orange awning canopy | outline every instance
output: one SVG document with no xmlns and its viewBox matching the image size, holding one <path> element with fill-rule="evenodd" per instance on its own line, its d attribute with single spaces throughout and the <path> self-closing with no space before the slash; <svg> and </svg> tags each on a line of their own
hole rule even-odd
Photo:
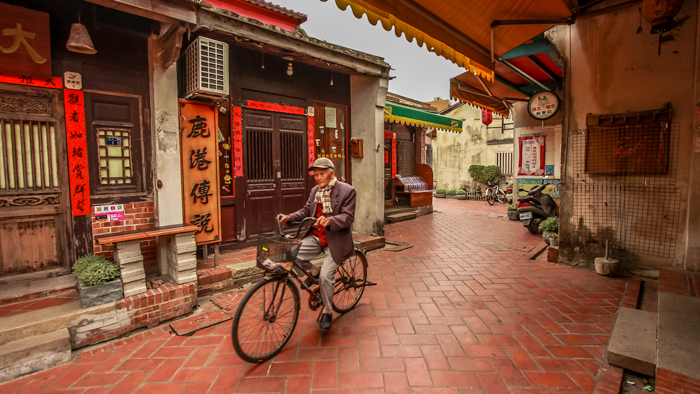
<svg viewBox="0 0 700 394">
<path fill-rule="evenodd" d="M 336 4 L 342 11 L 350 7 L 357 18 L 367 15 L 368 20 L 374 25 L 380 21 L 387 32 L 393 28 L 399 38 L 402 34 L 410 43 L 415 39 L 419 46 L 426 45 L 427 49 L 450 60 L 490 81 L 494 81 L 494 65 L 491 61 L 491 23 L 496 20 L 527 20 L 562 19 L 571 16 L 571 12 L 563 0 L 491 0 L 485 1 L 445 0 L 335 0 Z M 553 23 L 534 25 L 507 25 L 496 27 L 493 33 L 493 46 L 495 56 L 500 56 L 551 27 Z"/>
<path fill-rule="evenodd" d="M 528 96 L 502 83 L 496 81 L 492 82 L 475 75 L 471 71 L 460 75 L 450 80 L 450 94 L 452 98 L 491 111 L 496 112 L 508 118 L 510 108 L 514 102 L 522 100 L 528 100 Z"/>
</svg>

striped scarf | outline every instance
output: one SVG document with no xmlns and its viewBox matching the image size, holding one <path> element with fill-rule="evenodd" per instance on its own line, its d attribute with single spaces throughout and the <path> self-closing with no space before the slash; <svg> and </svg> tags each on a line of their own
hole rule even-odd
<svg viewBox="0 0 700 394">
<path fill-rule="evenodd" d="M 337 178 L 333 177 L 329 182 L 327 186 L 322 188 L 319 187 L 315 196 L 315 203 L 322 203 L 323 207 L 322 212 L 327 214 L 332 212 L 330 192 L 333 188 L 337 182 Z"/>
</svg>

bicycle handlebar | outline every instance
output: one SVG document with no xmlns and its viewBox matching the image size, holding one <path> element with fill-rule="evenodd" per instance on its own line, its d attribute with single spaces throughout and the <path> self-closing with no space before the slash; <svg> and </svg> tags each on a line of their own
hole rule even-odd
<svg viewBox="0 0 700 394">
<path fill-rule="evenodd" d="M 303 221 L 297 222 L 289 222 L 289 225 L 299 225 L 299 227 L 294 237 L 292 238 L 297 238 L 299 235 L 301 231 L 303 226 L 302 225 L 308 221 L 314 221 L 317 219 L 312 217 L 308 217 L 301 220 Z M 277 223 L 280 237 L 281 236 L 285 236 L 282 230 L 282 225 L 280 221 L 282 215 L 277 215 L 276 218 Z"/>
</svg>

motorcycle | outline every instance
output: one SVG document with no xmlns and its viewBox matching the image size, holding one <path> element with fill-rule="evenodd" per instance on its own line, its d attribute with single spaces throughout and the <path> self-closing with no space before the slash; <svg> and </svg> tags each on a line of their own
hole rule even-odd
<svg viewBox="0 0 700 394">
<path fill-rule="evenodd" d="M 547 218 L 558 216 L 558 207 L 556 203 L 550 195 L 542 192 L 547 185 L 541 184 L 530 190 L 526 196 L 518 198 L 517 210 L 519 217 L 523 224 L 531 234 L 537 234 L 539 230 L 539 224 Z M 520 188 L 519 191 L 526 191 Z"/>
</svg>

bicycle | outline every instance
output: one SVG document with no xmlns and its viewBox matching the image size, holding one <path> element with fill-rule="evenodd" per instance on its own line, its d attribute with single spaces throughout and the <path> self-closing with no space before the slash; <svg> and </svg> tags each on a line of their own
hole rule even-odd
<svg viewBox="0 0 700 394">
<path fill-rule="evenodd" d="M 317 218 L 307 218 L 291 225 L 299 225 L 295 235 L 284 234 L 277 215 L 278 234 L 259 236 L 257 246 L 257 266 L 265 270 L 268 274 L 247 292 L 239 305 L 233 320 L 232 337 L 234 349 L 240 358 L 250 363 L 263 363 L 279 353 L 290 339 L 296 325 L 300 309 L 300 295 L 295 282 L 309 293 L 309 308 L 314 311 L 321 309 L 317 321 L 321 316 L 323 303 L 320 292 L 320 286 L 313 289 L 300 278 L 305 276 L 310 277 L 310 273 L 302 268 L 295 260 L 302 240 L 308 233 L 312 223 Z M 336 274 L 332 308 L 335 312 L 343 314 L 354 308 L 362 297 L 365 287 L 377 285 L 367 280 L 367 259 L 363 251 L 356 249 L 354 255 L 339 265 Z M 297 274 L 297 270 L 304 274 Z"/>
<path fill-rule="evenodd" d="M 504 205 L 507 201 L 506 193 L 502 190 L 497 182 L 495 183 L 488 182 L 488 186 L 486 194 L 486 200 L 490 205 L 494 205 L 496 200 Z"/>
</svg>

